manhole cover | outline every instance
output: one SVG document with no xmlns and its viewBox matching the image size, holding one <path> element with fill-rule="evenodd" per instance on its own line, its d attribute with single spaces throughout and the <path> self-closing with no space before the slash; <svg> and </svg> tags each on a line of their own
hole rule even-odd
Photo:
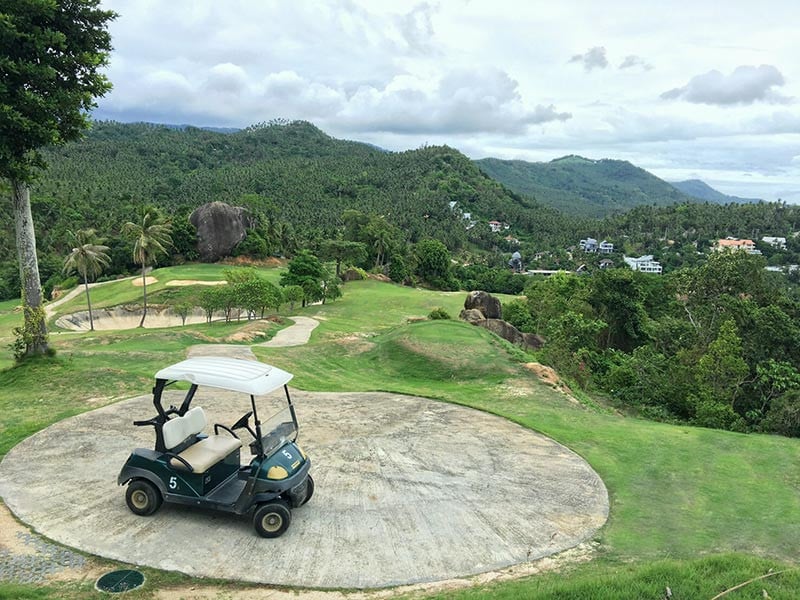
<svg viewBox="0 0 800 600">
<path fill-rule="evenodd" d="M 144 575 L 140 572 L 133 570 L 117 570 L 106 574 L 99 578 L 96 583 L 96 588 L 101 591 L 112 593 L 118 593 L 125 592 L 140 587 L 144 582 Z"/>
</svg>

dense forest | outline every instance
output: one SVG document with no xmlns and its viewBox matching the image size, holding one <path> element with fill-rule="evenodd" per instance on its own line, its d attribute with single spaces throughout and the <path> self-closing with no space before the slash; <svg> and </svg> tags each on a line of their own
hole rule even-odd
<svg viewBox="0 0 800 600">
<path fill-rule="evenodd" d="M 578 386 L 604 392 L 620 407 L 654 419 L 741 431 L 764 431 L 799 437 L 800 433 L 800 293 L 783 275 L 765 270 L 765 258 L 743 252 L 713 252 L 701 265 L 679 269 L 661 277 L 620 269 L 602 271 L 589 278 L 567 273 L 531 280 L 525 290 L 526 299 L 504 305 L 504 317 L 523 331 L 535 332 L 546 337 L 542 358 Z"/>
<path fill-rule="evenodd" d="M 695 197 L 684 194 L 672 185 L 646 171 L 626 161 L 607 159 L 593 160 L 578 156 L 570 155 L 547 162 L 533 162 L 488 158 L 475 161 L 481 170 L 510 189 L 520 194 L 537 198 L 541 203 L 567 213 L 587 217 L 600 218 L 628 210 L 640 204 L 662 206 L 696 201 Z"/>
<path fill-rule="evenodd" d="M 112 250 L 113 260 L 107 275 L 135 268 L 125 257 L 129 249 L 119 230 L 123 223 L 134 218 L 143 205 L 154 205 L 172 219 L 178 237 L 175 253 L 191 259 L 193 232 L 188 230 L 187 217 L 196 207 L 214 200 L 247 207 L 257 217 L 263 234 L 282 238 L 269 249 L 289 255 L 293 249 L 318 244 L 321 240 L 339 237 L 344 226 L 343 215 L 348 209 L 379 217 L 402 233 L 403 241 L 410 245 L 424 238 L 438 239 L 453 251 L 485 251 L 497 246 L 487 227 L 470 227 L 464 213 L 483 223 L 492 219 L 513 223 L 516 231 L 533 232 L 564 244 L 576 235 L 580 224 L 530 199 L 518 196 L 481 173 L 466 156 L 448 147 L 425 147 L 408 152 L 390 153 L 365 144 L 334 139 L 307 122 L 267 123 L 229 134 L 193 128 L 178 129 L 145 124 L 95 123 L 85 140 L 46 152 L 49 167 L 32 189 L 32 201 L 44 282 L 57 273 L 56 266 L 69 248 L 69 232 L 90 227 L 96 229 Z M 0 276 L 4 281 L 4 296 L 15 293 L 13 233 L 9 205 L 2 202 L 3 234 L 0 238 Z"/>
</svg>

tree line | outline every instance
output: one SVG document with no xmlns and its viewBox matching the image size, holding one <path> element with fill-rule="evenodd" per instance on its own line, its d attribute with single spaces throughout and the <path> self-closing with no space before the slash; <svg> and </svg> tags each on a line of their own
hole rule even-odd
<svg viewBox="0 0 800 600">
<path fill-rule="evenodd" d="M 659 277 L 622 269 L 603 270 L 587 277 L 567 273 L 530 281 L 524 290 L 525 298 L 504 305 L 504 318 L 523 331 L 539 333 L 546 339 L 541 358 L 580 386 L 602 392 L 619 406 L 650 418 L 739 431 L 765 431 L 800 437 L 800 294 L 782 275 L 765 271 L 766 259 L 743 252 L 714 252 L 702 265 L 680 269 Z"/>
</svg>

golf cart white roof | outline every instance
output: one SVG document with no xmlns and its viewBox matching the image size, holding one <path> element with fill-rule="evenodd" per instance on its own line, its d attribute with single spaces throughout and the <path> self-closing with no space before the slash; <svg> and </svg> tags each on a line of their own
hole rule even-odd
<svg viewBox="0 0 800 600">
<path fill-rule="evenodd" d="M 265 394 L 281 387 L 292 379 L 293 375 L 276 367 L 255 361 L 220 357 L 198 357 L 188 359 L 160 370 L 155 375 L 156 379 L 184 381 L 201 386 L 213 387 L 255 395 Z"/>
</svg>

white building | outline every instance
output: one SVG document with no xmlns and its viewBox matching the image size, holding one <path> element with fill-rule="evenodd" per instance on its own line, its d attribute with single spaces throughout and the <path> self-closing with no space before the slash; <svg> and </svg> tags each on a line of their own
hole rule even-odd
<svg viewBox="0 0 800 600">
<path fill-rule="evenodd" d="M 613 253 L 614 249 L 614 244 L 604 240 L 598 246 L 598 253 L 604 253 L 608 254 Z"/>
<path fill-rule="evenodd" d="M 659 262 L 653 260 L 653 255 L 646 255 L 638 258 L 623 256 L 623 259 L 628 266 L 633 270 L 648 273 L 662 274 L 663 269 Z"/>
<path fill-rule="evenodd" d="M 786 250 L 786 238 L 782 237 L 764 236 L 761 241 L 771 246 L 782 250 Z"/>
</svg>

